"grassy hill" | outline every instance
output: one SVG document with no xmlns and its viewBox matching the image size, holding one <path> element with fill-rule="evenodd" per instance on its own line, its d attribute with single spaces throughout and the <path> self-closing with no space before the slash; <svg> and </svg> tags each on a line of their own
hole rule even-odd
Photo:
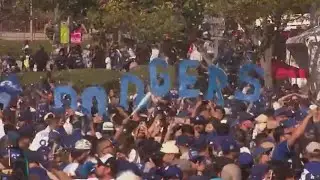
<svg viewBox="0 0 320 180">
<path fill-rule="evenodd" d="M 0 40 L 0 55 L 4 55 L 9 53 L 15 57 L 19 57 L 20 56 L 22 52 L 22 48 L 24 43 L 24 41 L 16 41 L 4 40 Z M 52 46 L 49 41 L 32 41 L 34 42 L 30 42 L 30 46 L 33 51 L 33 52 L 38 49 L 39 49 L 40 45 L 44 47 L 47 52 L 51 52 L 52 50 Z"/>
<path fill-rule="evenodd" d="M 102 86 L 106 89 L 119 89 L 120 85 L 120 81 L 121 75 L 125 73 L 112 70 L 100 69 L 78 69 L 76 70 L 69 70 L 54 72 L 52 74 L 55 80 L 63 84 L 67 83 L 73 85 L 76 89 L 80 90 L 93 85 L 98 85 Z M 19 74 L 21 84 L 25 85 L 40 82 L 42 78 L 47 75 L 43 72 L 25 72 Z M 141 78 L 145 83 L 149 83 L 149 70 L 147 65 L 143 65 L 138 67 L 131 72 L 130 73 L 134 74 Z M 175 75 L 175 71 L 173 67 L 169 67 L 169 74 L 171 78 L 171 84 L 173 85 L 176 81 Z M 133 93 L 135 88 L 133 85 L 129 85 L 129 91 Z M 160 69 L 159 71 L 161 72 L 165 71 Z"/>
</svg>

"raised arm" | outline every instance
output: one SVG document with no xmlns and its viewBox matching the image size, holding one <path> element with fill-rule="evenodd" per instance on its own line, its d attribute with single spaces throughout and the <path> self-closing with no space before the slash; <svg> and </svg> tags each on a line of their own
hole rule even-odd
<svg viewBox="0 0 320 180">
<path fill-rule="evenodd" d="M 301 136 L 304 132 L 307 126 L 314 114 L 317 110 L 311 110 L 313 111 L 309 111 L 309 113 L 304 119 L 300 125 L 294 130 L 291 137 L 287 140 L 288 146 L 290 146 L 294 145 L 294 144 L 299 137 L 301 137 Z"/>
</svg>

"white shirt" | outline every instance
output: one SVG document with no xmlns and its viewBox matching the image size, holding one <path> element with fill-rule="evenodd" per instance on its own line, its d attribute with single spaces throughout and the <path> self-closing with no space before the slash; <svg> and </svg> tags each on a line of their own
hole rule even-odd
<svg viewBox="0 0 320 180">
<path fill-rule="evenodd" d="M 35 137 L 29 147 L 30 150 L 33 151 L 37 151 L 41 146 L 41 141 L 45 141 L 45 145 L 49 144 L 48 143 L 49 137 L 50 130 L 51 131 L 49 126 L 47 126 L 46 129 L 43 130 L 37 133 Z"/>
<path fill-rule="evenodd" d="M 79 167 L 79 163 L 70 163 L 72 164 L 68 164 L 63 170 L 63 172 L 64 172 L 69 176 L 76 176 L 76 173 L 75 173 L 78 167 Z"/>
<path fill-rule="evenodd" d="M 240 153 L 246 153 L 251 154 L 250 150 L 248 150 L 250 149 L 246 147 L 242 147 L 241 149 L 240 147 Z"/>
<path fill-rule="evenodd" d="M 64 129 L 68 135 L 71 135 L 73 132 L 73 126 L 70 122 L 70 118 L 68 118 L 64 124 L 64 126 L 63 124 Z"/>
<path fill-rule="evenodd" d="M 135 149 L 132 149 L 129 154 L 128 157 L 128 161 L 131 162 L 136 163 L 140 163 L 140 159 L 139 155 Z"/>
<path fill-rule="evenodd" d="M 153 48 L 152 51 L 150 59 L 150 62 L 154 59 L 159 57 L 159 49 L 155 48 Z"/>
<path fill-rule="evenodd" d="M 106 69 L 111 70 L 111 61 L 110 57 L 108 57 L 105 59 Z"/>
<path fill-rule="evenodd" d="M 202 57 L 200 52 L 197 50 L 193 50 L 191 54 L 190 55 L 190 60 L 195 60 L 202 61 Z"/>
<path fill-rule="evenodd" d="M 183 155 L 180 156 L 180 159 L 189 160 L 189 152 L 185 152 L 181 154 Z"/>
<path fill-rule="evenodd" d="M 5 136 L 4 125 L 2 121 L 2 119 L 0 119 L 0 139 Z"/>
<path fill-rule="evenodd" d="M 137 57 L 136 56 L 134 52 L 130 47 L 128 51 L 130 57 L 129 58 L 129 59 L 133 59 Z"/>
</svg>

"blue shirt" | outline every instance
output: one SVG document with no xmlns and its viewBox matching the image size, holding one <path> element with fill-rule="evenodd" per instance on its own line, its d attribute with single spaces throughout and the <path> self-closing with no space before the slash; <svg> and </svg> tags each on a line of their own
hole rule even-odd
<svg viewBox="0 0 320 180">
<path fill-rule="evenodd" d="M 292 154 L 291 150 L 290 152 L 290 147 L 288 145 L 287 141 L 284 141 L 275 146 L 274 151 L 273 149 L 272 158 L 270 158 L 274 161 L 287 161 L 291 158 Z"/>
<path fill-rule="evenodd" d="M 39 167 L 33 167 L 35 168 L 30 168 L 29 171 L 30 175 L 35 175 L 39 177 L 39 179 L 44 180 L 50 180 L 49 176 L 48 176 L 46 171 L 43 169 Z"/>
<path fill-rule="evenodd" d="M 302 172 L 300 180 L 305 180 L 320 179 L 320 162 L 310 162 L 306 164 L 305 163 L 303 174 Z"/>
</svg>

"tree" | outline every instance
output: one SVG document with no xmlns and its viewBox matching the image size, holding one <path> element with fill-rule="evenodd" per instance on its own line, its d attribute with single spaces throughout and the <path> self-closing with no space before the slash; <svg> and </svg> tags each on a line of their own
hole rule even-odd
<svg viewBox="0 0 320 180">
<path fill-rule="evenodd" d="M 230 1 L 220 0 L 216 0 L 211 2 L 206 8 L 207 13 L 218 13 L 222 16 L 226 18 L 230 18 L 237 22 L 244 30 L 247 37 L 245 38 L 252 38 L 251 35 L 254 34 L 255 28 L 254 24 L 257 19 L 262 19 L 262 27 L 263 32 L 261 37 L 262 43 L 258 50 L 259 54 L 261 58 L 260 61 L 265 71 L 265 85 L 269 87 L 273 87 L 273 83 L 271 71 L 271 61 L 274 50 L 273 47 L 277 45 L 279 39 L 278 38 L 282 29 L 288 23 L 288 18 L 284 18 L 285 16 L 289 17 L 292 13 L 301 13 L 308 12 L 311 4 L 314 1 L 310 0 L 234 0 Z"/>
<path fill-rule="evenodd" d="M 170 51 L 174 49 L 178 50 L 174 53 L 178 56 L 177 51 L 182 52 L 179 54 L 186 54 L 189 42 L 195 41 L 199 34 L 199 25 L 203 22 L 205 4 L 207 0 L 159 0 L 155 1 L 151 0 L 109 0 L 107 1 L 101 0 L 99 8 L 93 8 L 89 11 L 88 16 L 90 21 L 99 32 L 99 37 L 105 37 L 104 33 L 110 33 L 114 35 L 113 37 L 120 42 L 123 34 L 139 43 L 145 43 L 149 44 L 167 41 L 169 36 L 170 42 L 170 46 L 173 46 Z"/>
<path fill-rule="evenodd" d="M 82 20 L 86 17 L 86 13 L 88 9 L 97 5 L 98 5 L 98 0 L 32 0 L 33 9 L 34 11 L 38 11 L 43 13 L 53 12 L 57 9 L 59 11 L 57 15 L 57 21 L 61 21 L 61 18 L 65 19 L 69 16 L 76 20 Z M 31 0 L 16 0 L 16 7 L 24 8 L 27 11 L 29 11 Z"/>
</svg>

